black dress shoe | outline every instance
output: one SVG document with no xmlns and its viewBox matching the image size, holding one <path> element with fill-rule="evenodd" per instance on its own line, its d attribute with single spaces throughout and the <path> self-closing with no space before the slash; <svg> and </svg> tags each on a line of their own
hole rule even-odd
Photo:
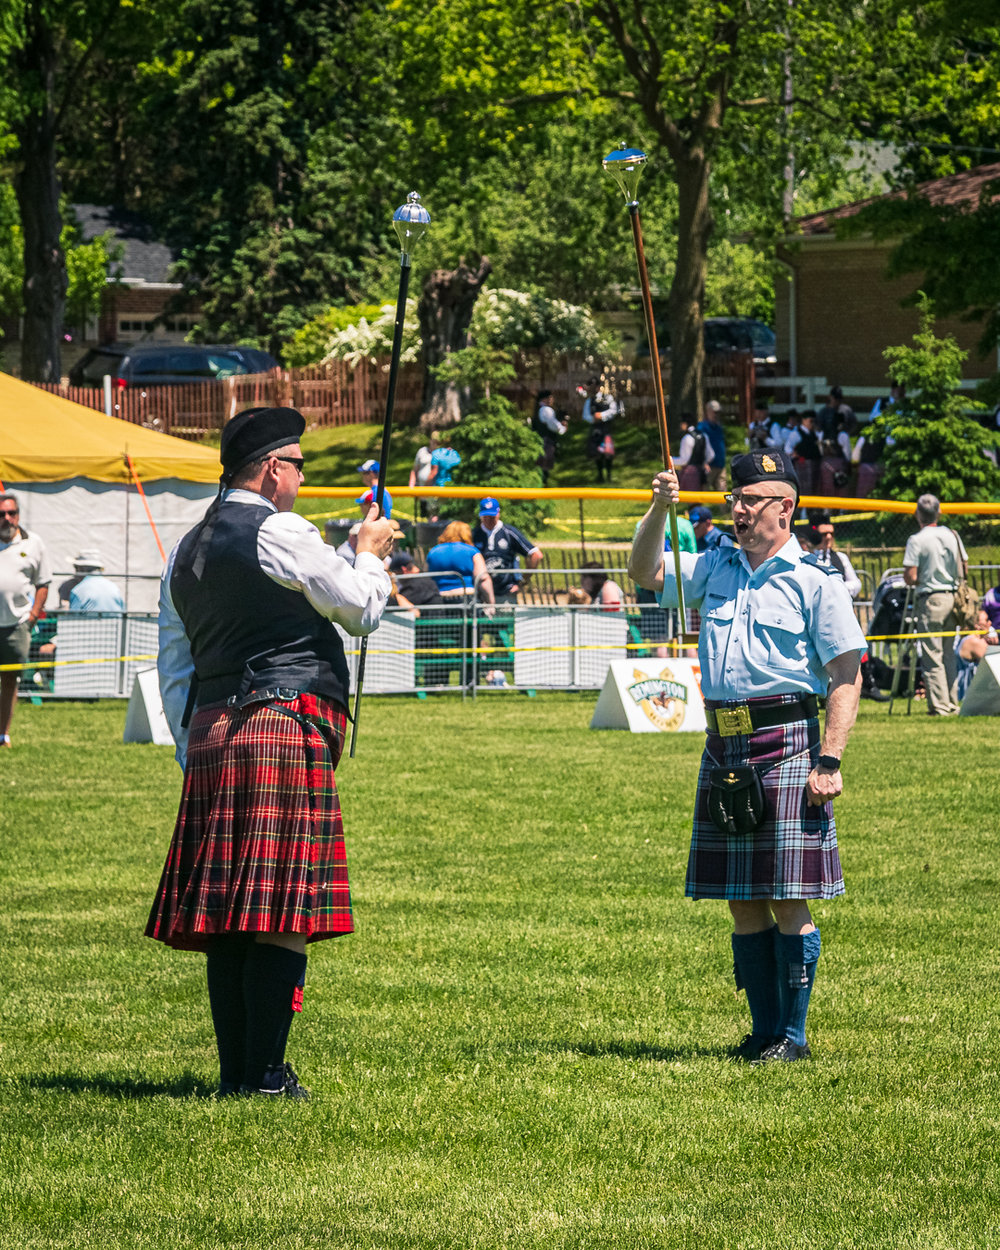
<svg viewBox="0 0 1000 1250">
<path fill-rule="evenodd" d="M 286 1062 L 282 1065 L 267 1069 L 264 1074 L 263 1083 L 259 1088 L 246 1085 L 241 1086 L 241 1093 L 253 1096 L 257 1095 L 274 1098 L 280 1097 L 299 1100 L 307 1100 L 311 1097 L 309 1090 L 302 1086 L 290 1064 Z"/>
<path fill-rule="evenodd" d="M 787 1038 L 782 1038 L 763 1049 L 755 1063 L 762 1064 L 776 1062 L 791 1062 L 812 1057 L 808 1042 L 800 1045 Z"/>
<path fill-rule="evenodd" d="M 739 1045 L 729 1051 L 729 1055 L 734 1061 L 751 1063 L 759 1060 L 763 1051 L 774 1044 L 775 1039 L 771 1037 L 762 1037 L 750 1033 L 745 1036 Z"/>
</svg>

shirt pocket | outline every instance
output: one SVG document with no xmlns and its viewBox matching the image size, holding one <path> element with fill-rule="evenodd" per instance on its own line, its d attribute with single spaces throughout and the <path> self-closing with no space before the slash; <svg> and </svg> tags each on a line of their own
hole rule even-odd
<svg viewBox="0 0 1000 1250">
<path fill-rule="evenodd" d="M 772 607 L 764 606 L 758 608 L 752 623 L 751 636 L 751 645 L 757 657 L 770 668 L 785 670 L 805 670 L 808 666 L 808 660 L 805 619 L 800 612 L 789 606 Z"/>
<path fill-rule="evenodd" d="M 701 626 L 707 657 L 718 657 L 724 655 L 732 627 L 735 611 L 735 601 L 729 600 L 713 606 L 706 603 L 701 607 Z"/>
</svg>

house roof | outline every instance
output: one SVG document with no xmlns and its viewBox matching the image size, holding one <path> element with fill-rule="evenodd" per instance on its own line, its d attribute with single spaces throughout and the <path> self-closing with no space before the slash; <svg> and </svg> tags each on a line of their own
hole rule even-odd
<svg viewBox="0 0 1000 1250">
<path fill-rule="evenodd" d="M 75 204 L 73 209 L 85 241 L 89 241 L 110 230 L 115 240 L 124 246 L 124 256 L 121 262 L 121 280 L 125 285 L 134 286 L 146 284 L 172 284 L 170 271 L 176 257 L 168 246 L 154 237 L 151 227 L 137 214 L 120 208 L 87 204 Z"/>
<path fill-rule="evenodd" d="M 992 181 L 1000 180 L 1000 161 L 916 185 L 916 192 L 925 197 L 933 206 L 972 207 L 978 204 L 984 187 Z M 905 198 L 905 191 L 893 191 L 884 196 L 872 197 L 822 212 L 796 218 L 797 234 L 812 237 L 834 234 L 837 222 L 852 217 L 877 200 Z"/>
</svg>

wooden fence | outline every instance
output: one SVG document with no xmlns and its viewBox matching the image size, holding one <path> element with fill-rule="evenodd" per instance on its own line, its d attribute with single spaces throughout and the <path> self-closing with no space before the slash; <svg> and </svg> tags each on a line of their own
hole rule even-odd
<svg viewBox="0 0 1000 1250">
<path fill-rule="evenodd" d="M 252 406 L 288 405 L 300 410 L 311 428 L 378 422 L 384 417 L 389 361 L 362 361 L 354 367 L 341 360 L 321 365 L 179 385 L 112 388 L 111 415 L 171 435 L 197 440 L 219 430 L 237 412 Z M 500 391 L 526 414 L 532 411 L 538 389 L 552 390 L 556 408 L 578 414 L 583 402 L 577 391 L 595 371 L 586 362 L 543 354 L 519 360 L 516 380 Z M 747 423 L 752 412 L 755 375 L 750 357 L 736 354 L 707 358 L 704 376 L 706 398 L 718 399 L 725 416 Z M 637 425 L 655 425 L 656 417 L 651 368 L 639 360 L 631 365 L 609 368 L 604 372 L 611 390 L 623 404 L 627 418 Z M 423 367 L 417 363 L 400 366 L 394 408 L 394 421 L 399 425 L 411 424 L 422 411 Z M 104 390 L 44 383 L 42 388 L 102 412 L 105 407 Z M 663 364 L 663 385 L 669 390 L 669 361 Z"/>
</svg>

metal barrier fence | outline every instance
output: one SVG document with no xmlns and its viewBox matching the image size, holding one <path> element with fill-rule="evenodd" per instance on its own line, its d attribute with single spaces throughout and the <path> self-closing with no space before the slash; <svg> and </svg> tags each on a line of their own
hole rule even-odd
<svg viewBox="0 0 1000 1250">
<path fill-rule="evenodd" d="M 157 650 L 157 618 L 155 614 L 60 612 L 49 615 L 34 628 L 28 660 L 19 683 L 21 691 L 32 696 L 76 699 L 129 698 L 137 672 L 155 666 Z"/>
<path fill-rule="evenodd" d="M 650 501 L 647 491 L 595 489 L 541 491 L 490 487 L 487 491 L 507 503 L 527 500 L 550 511 L 529 535 L 545 553 L 542 566 L 524 575 L 516 604 L 496 607 L 473 602 L 420 608 L 418 616 L 390 609 L 370 644 L 366 688 L 373 693 L 451 691 L 466 693 L 497 687 L 581 689 L 600 685 L 609 658 L 656 653 L 676 636 L 676 621 L 643 598 L 626 573 L 633 532 Z M 153 614 L 97 615 L 58 612 L 39 624 L 21 688 L 40 697 L 128 697 L 137 670 L 155 664 L 156 622 Z M 917 530 L 912 505 L 886 501 L 805 497 L 801 518 L 814 508 L 831 508 L 837 548 L 849 561 L 862 585 L 855 604 L 862 627 L 868 632 L 876 590 L 902 565 L 906 539 Z M 419 566 L 451 513 L 469 515 L 486 488 L 422 489 L 393 486 L 394 514 L 404 525 L 403 541 L 415 552 Z M 944 503 L 944 520 L 961 535 L 970 556 L 969 581 L 980 594 L 1000 581 L 1000 504 Z M 355 486 L 340 488 L 302 488 L 300 510 L 327 532 L 327 541 L 338 543 L 359 514 Z M 617 615 L 570 603 L 569 591 L 580 582 L 582 564 L 595 564 L 621 587 L 623 607 Z M 683 505 L 706 502 L 723 530 L 730 524 L 720 494 L 682 494 Z M 440 520 L 430 524 L 419 516 L 421 499 L 436 499 Z M 891 658 L 893 642 L 876 642 L 874 650 Z M 350 654 L 357 643 L 345 638 Z"/>
</svg>

